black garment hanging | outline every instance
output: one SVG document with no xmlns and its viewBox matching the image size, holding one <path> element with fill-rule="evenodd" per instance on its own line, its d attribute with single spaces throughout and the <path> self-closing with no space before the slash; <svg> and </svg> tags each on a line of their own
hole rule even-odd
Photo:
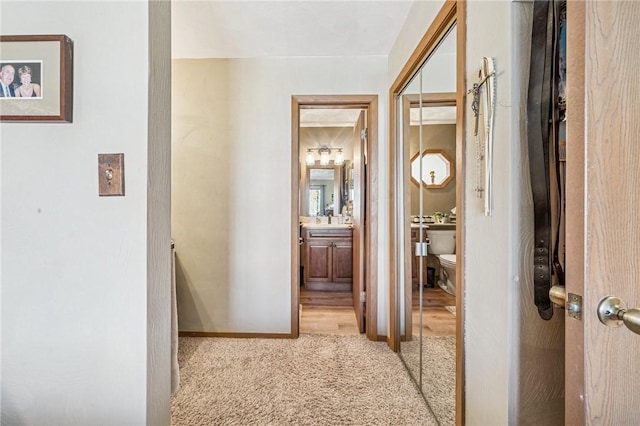
<svg viewBox="0 0 640 426">
<path fill-rule="evenodd" d="M 549 295 L 552 274 L 554 272 L 560 284 L 564 283 L 562 268 L 558 259 L 558 234 L 552 253 L 552 218 L 550 196 L 550 146 L 557 150 L 558 138 L 558 101 L 557 97 L 558 87 L 558 15 L 555 1 L 535 0 L 534 4 L 531 48 L 531 57 L 527 107 L 527 131 L 531 184 L 534 208 L 534 302 L 542 319 L 549 320 L 553 314 L 553 308 Z M 559 179 L 558 156 L 554 154 L 558 194 L 563 187 Z M 557 213 L 560 224 L 561 206 Z"/>
</svg>

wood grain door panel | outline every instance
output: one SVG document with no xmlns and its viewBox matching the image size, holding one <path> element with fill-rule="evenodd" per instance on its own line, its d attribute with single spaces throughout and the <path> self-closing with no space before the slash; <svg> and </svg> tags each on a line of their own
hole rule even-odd
<svg viewBox="0 0 640 426">
<path fill-rule="evenodd" d="M 640 130 L 640 104 L 637 100 L 640 88 L 637 42 L 640 38 L 640 2 L 625 2 L 588 1 L 584 2 L 568 2 L 567 75 L 568 90 L 567 157 L 568 182 L 577 193 L 567 192 L 567 291 L 583 295 L 582 322 L 571 319 L 566 320 L 566 363 L 568 367 L 576 364 L 585 370 L 567 368 L 565 424 L 588 424 L 627 425 L 638 424 L 640 393 L 636 391 L 640 378 L 638 355 L 640 351 L 640 337 L 623 327 L 609 328 L 600 323 L 596 313 L 599 301 L 606 296 L 618 296 L 631 308 L 640 307 L 640 261 L 640 232 L 637 225 L 640 220 L 640 169 L 637 165 L 640 154 L 640 145 L 637 141 Z M 583 335 L 575 330 L 583 327 Z"/>
</svg>

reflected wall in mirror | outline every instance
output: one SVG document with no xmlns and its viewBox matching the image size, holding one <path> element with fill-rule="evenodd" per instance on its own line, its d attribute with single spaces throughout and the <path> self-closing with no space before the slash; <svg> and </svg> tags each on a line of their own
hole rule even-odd
<svg viewBox="0 0 640 426">
<path fill-rule="evenodd" d="M 455 164 L 457 145 L 457 108 L 456 104 L 457 72 L 457 29 L 454 17 L 449 22 L 433 23 L 443 32 L 432 35 L 433 48 L 426 50 L 425 60 L 417 66 L 413 75 L 395 96 L 397 113 L 394 126 L 398 131 L 396 142 L 394 165 L 396 179 L 395 190 L 397 240 L 394 245 L 397 259 L 402 259 L 402 266 L 396 267 L 396 304 L 399 354 L 430 408 L 441 425 L 455 425 L 456 387 L 456 296 L 444 290 L 450 280 L 455 281 L 455 222 L 446 224 L 428 223 L 421 219 L 432 217 L 438 212 L 445 212 L 455 217 L 456 195 Z M 443 260 L 445 255 L 454 258 L 448 264 Z"/>
</svg>

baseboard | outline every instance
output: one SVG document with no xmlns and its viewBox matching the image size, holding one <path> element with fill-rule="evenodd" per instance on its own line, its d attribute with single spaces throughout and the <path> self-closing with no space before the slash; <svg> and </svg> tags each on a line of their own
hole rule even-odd
<svg viewBox="0 0 640 426">
<path fill-rule="evenodd" d="M 193 331 L 179 331 L 179 336 L 184 337 L 213 337 L 236 338 L 252 338 L 289 339 L 297 337 L 290 333 L 248 333 L 226 332 L 215 332 Z"/>
<path fill-rule="evenodd" d="M 179 331 L 179 337 L 212 337 L 235 338 L 249 338 L 292 339 L 299 337 L 289 333 L 248 333 L 226 332 L 214 332 L 192 331 Z M 388 337 L 384 335 L 377 335 L 374 341 L 383 342 L 387 342 Z"/>
</svg>

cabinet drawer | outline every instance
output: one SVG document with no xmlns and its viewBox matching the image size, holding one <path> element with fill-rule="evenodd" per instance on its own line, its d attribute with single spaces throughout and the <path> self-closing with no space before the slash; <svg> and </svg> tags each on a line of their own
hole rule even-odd
<svg viewBox="0 0 640 426">
<path fill-rule="evenodd" d="M 306 238 L 351 238 L 353 234 L 353 229 L 349 228 L 339 228 L 335 229 L 306 229 Z"/>
</svg>

